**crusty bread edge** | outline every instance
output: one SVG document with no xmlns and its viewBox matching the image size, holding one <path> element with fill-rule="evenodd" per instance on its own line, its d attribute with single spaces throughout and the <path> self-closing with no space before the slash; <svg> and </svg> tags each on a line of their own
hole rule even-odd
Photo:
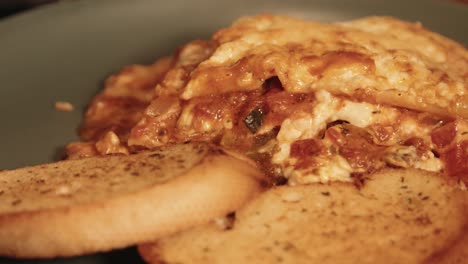
<svg viewBox="0 0 468 264">
<path fill-rule="evenodd" d="M 258 169 L 241 160 L 222 154 L 207 156 L 197 165 L 184 174 L 165 183 L 153 186 L 139 192 L 92 204 L 84 204 L 68 207 L 10 214 L 0 216 L 0 255 L 19 258 L 43 258 L 72 256 L 126 247 L 138 243 L 152 240 L 165 235 L 206 222 L 214 217 L 224 215 L 237 208 L 255 196 L 261 189 L 260 180 L 262 176 Z M 205 190 L 212 192 L 206 198 Z M 229 192 L 224 189 L 228 185 Z M 185 220 L 190 215 L 191 220 Z"/>
<path fill-rule="evenodd" d="M 446 247 L 439 251 L 436 251 L 420 264 L 435 264 L 437 263 L 450 264 L 465 263 L 460 261 L 461 258 L 465 259 L 466 254 L 468 254 L 468 250 L 464 248 L 466 246 L 465 242 L 468 241 L 468 221 L 465 221 L 465 223 L 461 229 L 458 237 L 448 243 Z M 159 241 L 156 240 L 151 242 L 139 244 L 137 249 L 140 256 L 147 264 L 164 264 L 168 261 L 164 257 L 164 250 L 159 247 Z M 448 187 L 452 188 L 458 192 L 468 192 L 459 185 L 459 181 L 457 179 L 440 174 L 417 169 L 411 169 L 414 171 L 418 171 L 422 173 L 427 177 L 432 177 L 440 179 Z M 331 182 L 324 185 L 343 186 L 352 186 L 352 183 L 342 182 Z M 466 219 L 468 219 L 468 200 L 461 200 L 463 204 Z M 372 173 L 372 176 L 382 177 L 381 170 Z M 262 199 L 262 196 L 273 190 L 270 189 L 255 198 L 256 199 Z M 287 190 L 291 186 L 279 186 L 275 189 Z M 382 170 L 405 171 L 404 169 L 387 168 Z M 360 186 L 356 186 L 355 192 L 359 192 Z M 239 209 L 244 210 L 245 206 Z M 205 227 L 213 224 L 206 224 Z M 255 202 L 253 199 L 250 203 Z"/>
</svg>

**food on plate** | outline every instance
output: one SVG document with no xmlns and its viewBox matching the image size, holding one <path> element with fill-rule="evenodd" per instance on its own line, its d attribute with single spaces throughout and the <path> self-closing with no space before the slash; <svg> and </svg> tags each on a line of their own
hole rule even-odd
<svg viewBox="0 0 468 264">
<path fill-rule="evenodd" d="M 274 187 L 229 218 L 229 228 L 219 227 L 215 222 L 139 246 L 143 258 L 150 263 L 399 263 L 422 263 L 437 255 L 445 257 L 446 249 L 457 245 L 467 226 L 468 138 L 467 108 L 468 52 L 463 46 L 427 30 L 417 23 L 409 23 L 387 17 L 373 17 L 333 24 L 307 22 L 283 16 L 260 15 L 240 19 L 230 26 L 215 33 L 210 41 L 189 43 L 176 54 L 174 65 L 156 88 L 156 96 L 146 109 L 143 117 L 133 128 L 125 142 L 129 150 L 135 147 L 151 148 L 173 142 L 196 141 L 209 141 L 244 152 L 258 162 L 276 185 L 288 185 Z"/>
<path fill-rule="evenodd" d="M 165 58 L 146 68 L 139 66 L 130 67 L 110 78 L 104 91 L 93 100 L 86 115 L 80 135 L 89 142 L 72 144 L 68 148 L 70 158 L 113 153 L 129 154 L 138 150 L 191 141 L 208 141 L 246 154 L 258 162 L 265 172 L 275 180 L 292 184 L 338 181 L 360 183 L 367 175 L 386 167 L 413 168 L 440 173 L 466 181 L 468 173 L 468 166 L 465 161 L 468 157 L 468 97 L 466 84 L 468 79 L 468 52 L 462 45 L 427 30 L 420 25 L 401 21 L 390 17 L 372 17 L 346 22 L 328 24 L 305 21 L 283 16 L 260 15 L 240 19 L 230 26 L 215 33 L 212 39 L 206 41 L 196 40 L 180 48 L 173 57 Z"/>
<path fill-rule="evenodd" d="M 187 231 L 161 239 L 151 244 L 139 245 L 139 252 L 146 261 L 153 264 L 168 263 L 248 263 L 263 264 L 282 263 L 287 264 L 326 263 L 426 263 L 437 255 L 444 255 L 451 252 L 446 248 L 457 244 L 459 237 L 466 229 L 466 209 L 468 196 L 466 192 L 455 188 L 433 173 L 419 171 L 414 169 L 403 170 L 385 169 L 372 175 L 364 187 L 360 190 L 349 184 L 318 184 L 291 186 L 281 186 L 268 191 L 236 212 L 233 226 L 228 230 L 222 228 L 215 223 L 195 227 Z M 459 246 L 466 248 L 466 243 Z"/>
<path fill-rule="evenodd" d="M 124 247 L 173 233 L 227 214 L 238 208 L 261 190 L 261 173 L 251 164 L 228 155 L 212 145 L 204 144 L 183 144 L 128 156 L 111 156 L 65 161 L 8 171 L 0 172 L 0 198 L 0 255 L 21 258 L 44 258 L 72 256 Z"/>
<path fill-rule="evenodd" d="M 258 15 L 241 19 L 215 33 L 210 40 L 195 40 L 179 48 L 173 56 L 165 57 L 148 66 L 132 65 L 109 77 L 103 90 L 90 103 L 80 130 L 81 141 L 71 143 L 66 147 L 67 164 L 101 162 L 99 166 L 91 167 L 103 182 L 79 197 L 90 200 L 57 199 L 47 209 L 39 189 L 34 189 L 36 178 L 24 174 L 28 169 L 0 174 L 16 190 L 6 190 L 12 200 L 21 188 L 29 188 L 37 194 L 32 201 L 6 205 L 0 223 L 16 229 L 0 228 L 0 237 L 28 238 L 14 244 L 0 239 L 2 254 L 24 257 L 45 257 L 74 255 L 143 243 L 139 248 L 145 260 L 152 263 L 276 263 L 338 263 L 344 259 L 358 263 L 392 262 L 419 263 L 436 259 L 460 259 L 461 253 L 454 248 L 454 258 L 446 249 L 455 245 L 466 231 L 468 212 L 466 185 L 468 181 L 468 52 L 462 45 L 424 28 L 421 24 L 405 22 L 392 17 L 369 17 L 345 22 L 321 23 L 274 15 Z M 183 168 L 170 167 L 178 164 L 167 157 L 150 165 L 165 168 L 160 176 L 183 175 L 154 186 L 157 176 L 135 177 L 121 165 L 117 165 L 115 178 L 100 167 L 113 168 L 111 164 L 135 162 L 144 171 L 150 151 L 165 152 L 167 156 L 184 154 Z M 171 208 L 173 197 L 189 203 L 193 210 L 178 216 L 179 211 L 159 210 L 152 205 Z M 84 230 L 81 221 L 74 221 L 72 228 L 65 225 L 73 214 L 93 222 L 96 228 Z M 73 166 L 63 176 L 70 187 L 81 184 L 81 177 L 75 180 L 70 172 L 78 170 Z M 50 173 L 37 167 L 38 172 L 59 184 L 61 177 L 52 177 L 53 165 L 46 165 Z M 117 192 L 107 183 L 119 178 L 126 179 Z M 49 236 L 51 228 L 67 228 L 64 236 Z M 240 209 L 241 205 L 256 195 L 263 187 L 268 187 L 266 191 Z M 18 183 L 4 175 L 10 174 L 28 181 Z M 62 203 L 73 202 L 65 215 Z M 49 225 L 46 219 L 58 219 L 56 225 Z M 97 236 L 96 240 L 87 237 L 90 230 Z M 52 239 L 53 243 L 39 243 L 43 238 Z M 141 197 L 140 202 L 130 202 L 133 196 Z M 181 180 L 183 188 L 171 187 Z M 36 233 L 37 223 L 44 225 Z M 171 198 L 161 197 L 167 191 Z"/>
</svg>

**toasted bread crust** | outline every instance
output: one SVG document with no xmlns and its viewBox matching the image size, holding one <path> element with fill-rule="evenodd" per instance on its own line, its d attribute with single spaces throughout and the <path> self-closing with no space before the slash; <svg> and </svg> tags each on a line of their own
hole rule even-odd
<svg viewBox="0 0 468 264">
<path fill-rule="evenodd" d="M 468 258 L 468 223 L 465 228 L 458 238 L 451 244 L 447 245 L 447 247 L 440 251 L 435 253 L 425 264 L 461 264 L 465 263 Z"/>
<path fill-rule="evenodd" d="M 113 194 L 108 191 L 109 185 L 101 184 L 108 180 L 105 173 L 94 179 L 95 189 L 84 194 L 77 191 L 74 195 L 91 195 L 85 202 L 73 199 L 67 204 L 63 201 L 52 206 L 43 204 L 43 198 L 26 196 L 22 210 L 2 208 L 0 215 L 0 255 L 24 258 L 39 258 L 76 255 L 124 247 L 165 235 L 208 221 L 214 217 L 225 215 L 250 199 L 260 190 L 260 174 L 254 166 L 222 153 L 213 153 L 210 146 L 197 147 L 182 145 L 155 152 L 138 154 L 135 158 L 141 162 L 136 170 L 142 171 L 149 166 L 160 166 L 163 173 L 168 173 L 168 169 L 176 169 L 173 177 L 162 182 L 156 182 L 149 177 L 146 184 L 140 182 L 140 186 L 127 186 L 132 191 Z M 21 190 L 24 186 L 34 183 L 35 177 L 30 177 L 27 181 L 14 185 L 15 189 L 5 191 L 5 195 L 22 195 Z M 104 162 L 112 163 L 112 159 L 126 160 L 119 157 L 111 157 L 96 161 L 92 159 L 80 161 L 86 166 L 91 167 L 87 162 L 94 162 L 105 168 Z M 25 172 L 25 169 L 0 174 L 0 178 L 6 181 Z M 49 177 L 60 177 L 67 178 L 68 175 L 58 175 L 46 174 L 52 169 L 46 166 L 48 170 L 36 172 L 47 181 Z M 110 170 L 111 176 L 124 178 L 128 172 L 118 167 L 117 172 Z M 181 162 L 173 157 L 183 157 L 189 166 L 177 169 L 173 165 Z M 67 161 L 58 166 L 65 167 L 78 161 Z M 108 192 L 109 197 L 102 197 L 102 192 Z M 163 158 L 154 158 L 160 155 L 168 155 Z M 127 181 L 125 185 L 131 185 L 133 181 Z"/>
<path fill-rule="evenodd" d="M 228 231 L 222 230 L 213 224 L 201 226 L 157 241 L 153 243 L 139 246 L 140 254 L 149 263 L 204 263 L 208 264 L 227 263 L 408 263 L 422 263 L 451 245 L 455 244 L 464 230 L 467 214 L 466 204 L 468 195 L 442 177 L 416 170 L 387 170 L 373 175 L 366 185 L 360 190 L 350 184 L 336 183 L 327 185 L 319 184 L 291 187 L 287 186 L 271 189 L 237 212 L 234 228 Z"/>
</svg>

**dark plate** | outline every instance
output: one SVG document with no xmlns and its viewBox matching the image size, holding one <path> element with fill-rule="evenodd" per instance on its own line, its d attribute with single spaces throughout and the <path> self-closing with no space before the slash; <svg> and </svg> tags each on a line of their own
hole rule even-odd
<svg viewBox="0 0 468 264">
<path fill-rule="evenodd" d="M 389 15 L 412 21 L 421 21 L 425 26 L 463 43 L 468 44 L 468 6 L 443 1 L 417 0 L 395 0 L 389 1 L 367 0 L 297 0 L 293 1 L 277 0 L 240 0 L 225 2 L 214 0 L 196 0 L 192 1 L 176 0 L 161 1 L 145 0 L 82 0 L 78 1 L 64 1 L 0 21 L 0 147 L 0 169 L 6 169 L 52 161 L 66 143 L 77 139 L 76 132 L 85 107 L 92 97 L 100 88 L 105 77 L 126 65 L 136 63 L 148 63 L 161 56 L 171 53 L 178 46 L 194 38 L 206 38 L 217 29 L 227 25 L 239 16 L 266 12 L 286 14 L 324 21 L 345 20 L 370 15 Z M 75 258 L 44 261 L 19 261 L 0 259 L 0 263 L 135 263 L 141 262 L 134 248 L 108 253 Z M 76 110 L 70 113 L 55 112 L 53 105 L 58 99 L 74 103 Z"/>
</svg>

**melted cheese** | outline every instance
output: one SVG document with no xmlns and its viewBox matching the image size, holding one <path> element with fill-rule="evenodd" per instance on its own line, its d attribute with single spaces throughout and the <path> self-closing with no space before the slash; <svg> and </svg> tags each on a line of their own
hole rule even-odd
<svg viewBox="0 0 468 264">
<path fill-rule="evenodd" d="M 293 114 L 291 118 L 287 118 L 282 124 L 279 132 L 277 138 L 279 142 L 291 142 L 302 139 L 306 139 L 314 137 L 318 134 L 319 131 L 325 128 L 326 124 L 339 109 L 339 99 L 333 96 L 326 91 L 320 91 L 316 93 L 317 104 L 311 112 L 313 113 L 300 113 L 298 117 Z"/>
<path fill-rule="evenodd" d="M 317 135 L 319 131 L 325 128 L 327 123 L 338 110 L 339 108 L 339 99 L 327 92 L 322 90 L 316 93 L 317 104 L 311 114 L 300 113 L 302 114 L 298 117 L 291 117 L 282 122 L 281 128 L 277 136 L 277 140 L 279 144 L 279 151 L 273 157 L 273 163 L 281 163 L 289 157 L 290 144 L 297 140 L 313 138 Z"/>
<path fill-rule="evenodd" d="M 290 147 L 293 142 L 304 139 L 308 139 L 316 137 L 320 131 L 323 131 L 328 123 L 338 120 L 346 121 L 355 126 L 364 128 L 376 123 L 387 124 L 391 124 L 396 122 L 397 114 L 397 110 L 393 108 L 374 105 L 364 102 L 355 102 L 337 97 L 332 95 L 326 91 L 322 90 L 316 93 L 318 103 L 313 110 L 311 114 L 306 114 L 302 113 L 298 118 L 294 116 L 285 120 L 282 124 L 277 139 L 279 147 L 277 152 L 273 156 L 272 163 L 281 164 L 287 161 L 290 155 Z"/>
<path fill-rule="evenodd" d="M 329 24 L 303 21 L 283 16 L 261 15 L 240 19 L 228 27 L 217 32 L 207 41 L 196 40 L 180 48 L 174 56 L 160 61 L 151 66 L 131 66 L 106 80 L 106 89 L 93 101 L 87 115 L 82 133 L 83 139 L 97 141 L 96 149 L 82 147 L 84 156 L 90 153 L 124 153 L 132 146 L 151 148 L 190 140 L 215 141 L 230 133 L 227 141 L 238 148 L 246 138 L 246 145 L 252 144 L 252 137 L 274 135 L 277 126 L 281 125 L 272 147 L 272 161 L 295 183 L 338 181 L 350 181 L 356 162 L 341 152 L 342 157 L 327 144 L 327 154 L 321 153 L 311 157 L 310 153 L 305 158 L 320 159 L 314 168 L 294 168 L 295 158 L 291 156 L 291 147 L 297 141 L 310 139 L 319 140 L 330 122 L 341 120 L 372 134 L 369 143 L 387 149 L 386 158 L 389 165 L 413 167 L 431 171 L 440 171 L 443 165 L 430 151 L 422 155 L 412 146 L 403 146 L 402 140 L 420 136 L 425 143 L 430 142 L 430 134 L 434 127 L 420 122 L 413 110 L 458 118 L 468 118 L 468 52 L 464 47 L 424 28 L 420 25 L 401 21 L 388 17 L 371 17 L 353 21 Z M 269 123 L 258 124 L 259 130 L 244 127 L 246 112 L 265 103 L 271 113 Z M 268 92 L 280 90 L 286 97 L 271 97 L 273 102 L 266 100 Z M 243 96 L 226 97 L 218 101 L 222 96 L 237 93 Z M 270 80 L 279 81 L 277 86 L 270 86 Z M 255 94 L 264 98 L 250 97 L 246 94 Z M 373 126 L 382 128 L 378 135 Z M 457 137 L 468 137 L 460 132 Z M 402 111 L 396 107 L 411 109 Z M 278 102 L 277 107 L 270 107 Z"/>
<path fill-rule="evenodd" d="M 350 182 L 353 180 L 350 176 L 353 170 L 347 160 L 339 155 L 335 155 L 327 159 L 321 159 L 321 166 L 314 170 L 298 170 L 291 167 L 287 167 L 284 171 L 285 176 L 289 178 L 289 185 L 317 183 L 318 182 L 325 183 L 333 181 Z"/>
<path fill-rule="evenodd" d="M 414 164 L 414 168 L 422 169 L 423 170 L 435 172 L 439 172 L 443 169 L 443 165 L 440 159 L 436 158 L 432 152 L 428 151 L 423 157 L 422 159 L 418 159 Z"/>
<path fill-rule="evenodd" d="M 186 99 L 209 94 L 236 91 L 245 91 L 257 89 L 266 79 L 277 76 L 286 90 L 294 93 L 326 90 L 334 94 L 354 96 L 364 91 L 370 96 L 366 98 L 389 104 L 439 114 L 468 116 L 468 94 L 466 84 L 468 80 L 468 52 L 464 47 L 435 33 L 428 31 L 419 24 L 414 24 L 387 17 L 372 17 L 344 23 L 330 24 L 303 21 L 283 16 L 260 15 L 241 19 L 229 27 L 221 30 L 213 36 L 213 40 L 219 44 L 211 57 L 199 64 L 193 72 L 181 96 Z M 243 73 L 248 73 L 247 79 Z"/>
<path fill-rule="evenodd" d="M 425 138 L 429 137 L 432 127 L 422 125 L 413 118 L 407 116 L 400 122 L 398 112 L 395 108 L 369 104 L 365 102 L 356 102 L 336 97 L 323 90 L 317 93 L 317 99 L 318 103 L 311 113 L 289 118 L 284 121 L 276 139 L 278 145 L 277 152 L 273 154 L 272 162 L 285 168 L 283 173 L 294 183 L 302 184 L 316 182 L 341 181 L 352 181 L 350 176 L 353 171 L 346 159 L 338 155 L 334 155 L 327 158 L 321 158 L 319 167 L 314 170 L 299 170 L 289 165 L 295 163 L 295 158 L 291 158 L 290 150 L 293 143 L 299 140 L 316 138 L 319 132 L 324 130 L 328 123 L 338 120 L 346 121 L 355 126 L 365 128 L 377 124 L 398 125 L 397 132 L 406 137 L 416 136 Z M 385 161 L 393 166 L 404 167 L 412 167 L 435 172 L 441 171 L 443 167 L 441 162 L 430 150 L 419 157 L 414 146 L 399 146 L 398 136 L 385 143 L 390 146 Z"/>
<path fill-rule="evenodd" d="M 374 112 L 376 111 L 377 107 L 368 103 L 360 103 L 348 101 L 344 101 L 344 106 L 340 108 L 340 110 L 336 112 L 333 119 L 338 120 L 345 120 L 358 127 L 366 127 L 371 124 L 374 118 Z"/>
</svg>

